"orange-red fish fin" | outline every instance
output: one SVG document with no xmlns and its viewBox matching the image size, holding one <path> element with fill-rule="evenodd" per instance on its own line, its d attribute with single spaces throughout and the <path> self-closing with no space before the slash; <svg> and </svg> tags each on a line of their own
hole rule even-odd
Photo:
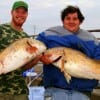
<svg viewBox="0 0 100 100">
<path fill-rule="evenodd" d="M 33 46 L 30 46 L 26 48 L 26 51 L 30 53 L 31 54 L 37 51 L 38 49 L 37 48 Z"/>
</svg>

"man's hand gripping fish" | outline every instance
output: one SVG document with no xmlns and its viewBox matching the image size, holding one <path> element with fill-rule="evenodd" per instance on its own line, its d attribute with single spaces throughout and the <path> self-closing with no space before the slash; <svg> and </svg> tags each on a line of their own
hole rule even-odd
<svg viewBox="0 0 100 100">
<path fill-rule="evenodd" d="M 48 63 L 49 64 L 51 63 L 60 69 L 61 69 L 62 72 L 64 72 L 65 77 L 68 83 L 69 81 L 70 83 L 71 77 L 71 76 L 79 78 L 92 79 L 100 80 L 100 60 L 95 60 L 88 57 L 84 54 L 79 51 L 71 49 L 72 48 L 58 47 L 54 47 L 56 48 L 49 49 L 44 53 L 42 59 L 44 59 L 44 62 Z M 45 59 L 46 57 L 49 59 Z M 50 62 L 47 62 L 48 61 Z"/>
<path fill-rule="evenodd" d="M 0 53 L 0 74 L 4 74 L 12 71 L 17 69 L 18 68 L 22 67 L 24 65 L 33 59 L 40 54 L 46 50 L 46 46 L 41 42 L 37 40 L 30 38 L 22 38 L 24 39 L 20 39 L 11 44 L 10 46 L 5 49 L 1 52 Z"/>
</svg>

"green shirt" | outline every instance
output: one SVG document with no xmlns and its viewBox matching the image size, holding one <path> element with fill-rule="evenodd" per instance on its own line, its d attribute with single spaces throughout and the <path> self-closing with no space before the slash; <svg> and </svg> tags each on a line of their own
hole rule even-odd
<svg viewBox="0 0 100 100">
<path fill-rule="evenodd" d="M 28 93 L 28 89 L 26 84 L 25 81 L 24 77 L 22 77 L 22 74 L 23 70 L 21 67 L 20 69 L 10 72 L 9 73 L 0 75 L 0 93 L 13 94 L 26 94 Z M 25 32 L 21 31 L 23 32 L 19 32 L 13 29 L 10 24 L 3 24 L 1 25 L 0 26 L 0 51 L 4 50 L 9 45 L 16 40 L 21 38 L 28 37 L 28 36 Z"/>
</svg>

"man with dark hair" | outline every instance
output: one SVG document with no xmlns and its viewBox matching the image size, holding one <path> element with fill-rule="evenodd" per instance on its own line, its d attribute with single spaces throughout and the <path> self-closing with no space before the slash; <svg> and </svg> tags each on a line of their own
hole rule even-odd
<svg viewBox="0 0 100 100">
<path fill-rule="evenodd" d="M 45 43 L 48 48 L 59 47 L 57 46 L 69 47 L 80 51 L 84 53 L 90 57 L 96 59 L 100 59 L 100 47 L 99 43 L 94 36 L 87 31 L 84 30 L 80 28 L 80 26 L 82 23 L 84 19 L 84 17 L 79 8 L 75 6 L 69 6 L 65 8 L 61 13 L 62 26 L 53 27 L 46 30 L 38 35 L 37 39 Z M 50 64 L 49 60 L 47 56 L 43 56 L 41 59 L 41 61 L 45 63 L 43 68 L 44 74 L 43 80 L 46 90 L 45 94 L 47 98 L 47 99 L 52 100 L 90 100 L 91 93 L 94 87 L 95 88 L 97 86 L 98 82 L 99 81 L 95 80 L 84 79 L 72 77 L 72 80 L 68 84 L 65 78 L 63 73 L 57 68 Z"/>
<path fill-rule="evenodd" d="M 82 24 L 82 21 L 83 23 L 84 17 L 80 10 L 77 6 L 73 7 L 74 6 L 68 6 L 68 7 L 64 9 L 61 13 L 61 20 L 64 21 L 65 17 L 66 16 L 70 13 L 74 13 L 77 12 L 77 16 Z"/>
<path fill-rule="evenodd" d="M 11 13 L 12 18 L 10 23 L 2 24 L 0 26 L 0 51 L 4 50 L 9 45 L 16 40 L 21 38 L 28 37 L 28 35 L 24 32 L 22 27 L 24 23 L 25 22 L 28 15 L 28 4 L 26 2 L 22 1 L 17 1 L 13 4 L 12 8 Z M 21 68 L 14 71 L 10 72 L 9 73 L 0 75 L 0 100 L 28 100 L 28 90 L 25 80 L 22 76 L 22 72 L 25 71 Z"/>
</svg>

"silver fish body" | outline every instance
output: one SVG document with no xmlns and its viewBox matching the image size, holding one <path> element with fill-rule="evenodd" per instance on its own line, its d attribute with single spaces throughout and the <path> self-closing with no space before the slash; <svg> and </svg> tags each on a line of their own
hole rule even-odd
<svg viewBox="0 0 100 100">
<path fill-rule="evenodd" d="M 100 60 L 95 60 L 88 57 L 84 54 L 81 52 L 70 48 L 60 47 L 54 47 L 56 48 L 49 49 L 44 53 L 44 57 L 46 55 L 52 55 L 47 58 L 50 59 L 53 65 L 54 65 L 59 68 L 64 72 L 65 77 L 69 83 L 71 79 L 71 76 L 78 78 L 91 79 L 93 79 L 100 80 Z"/>
<path fill-rule="evenodd" d="M 19 68 L 33 59 L 38 55 L 45 51 L 46 50 L 46 46 L 41 42 L 37 40 L 30 38 L 24 38 L 20 39 L 16 41 L 9 46 L 1 52 L 0 53 L 0 74 L 4 74 L 12 71 L 17 69 L 18 68 Z"/>
</svg>

